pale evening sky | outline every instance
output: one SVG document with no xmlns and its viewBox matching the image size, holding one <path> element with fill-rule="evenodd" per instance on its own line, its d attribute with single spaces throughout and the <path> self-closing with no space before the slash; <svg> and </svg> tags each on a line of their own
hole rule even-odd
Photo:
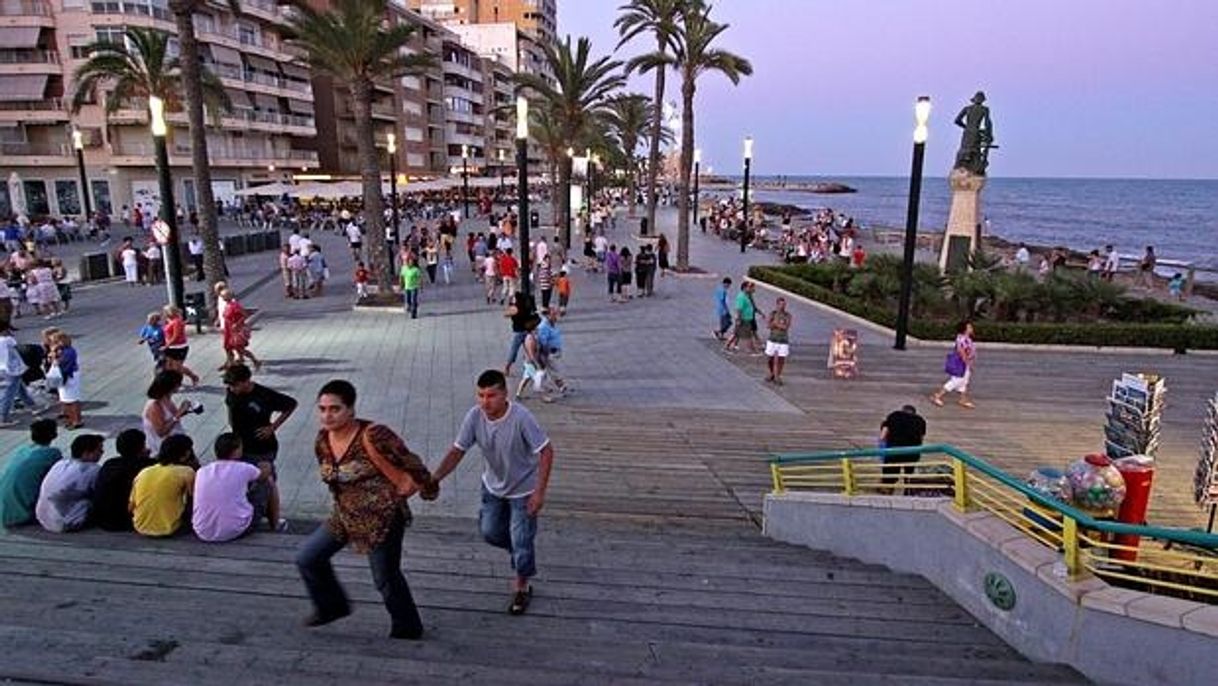
<svg viewBox="0 0 1218 686">
<path fill-rule="evenodd" d="M 757 139 L 753 166 L 758 174 L 908 175 L 914 98 L 930 95 L 934 103 L 925 173 L 944 177 L 951 166 L 959 135 L 951 120 L 977 89 L 987 91 L 999 149 L 991 154 L 991 176 L 1218 178 L 1218 0 L 919 0 L 718 0 L 713 16 L 731 25 L 720 45 L 751 59 L 755 72 L 737 87 L 716 73 L 699 80 L 696 131 L 705 162 L 717 172 L 739 173 L 742 137 L 750 133 Z M 623 0 L 559 0 L 559 35 L 589 36 L 598 55 L 612 50 L 618 42 L 612 23 Z M 654 46 L 653 42 L 627 44 L 618 54 L 623 59 Z M 632 90 L 652 94 L 651 76 L 632 79 Z M 665 100 L 679 101 L 678 83 L 671 77 Z"/>
</svg>

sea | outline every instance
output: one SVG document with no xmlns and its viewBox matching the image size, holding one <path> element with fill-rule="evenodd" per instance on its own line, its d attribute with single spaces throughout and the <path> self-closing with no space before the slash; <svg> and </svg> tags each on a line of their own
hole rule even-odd
<svg viewBox="0 0 1218 686">
<path fill-rule="evenodd" d="M 1043 246 L 1062 246 L 1086 252 L 1112 243 L 1121 255 L 1140 256 L 1147 245 L 1153 245 L 1160 259 L 1180 260 L 1206 270 L 1218 270 L 1218 180 L 1178 180 L 991 177 L 983 190 L 982 213 L 989 221 L 989 234 L 1011 241 Z M 854 217 L 865 226 L 904 228 L 910 187 L 908 177 L 856 177 L 786 176 L 787 183 L 840 182 L 858 190 L 852 194 L 825 194 L 759 189 L 750 193 L 755 200 L 788 204 L 810 209 L 829 207 Z M 919 222 L 921 229 L 942 231 L 947 222 L 951 194 L 946 177 L 923 178 Z M 1207 282 L 1217 279 L 1218 273 L 1196 275 Z M 771 182 L 777 177 L 760 177 Z"/>
</svg>

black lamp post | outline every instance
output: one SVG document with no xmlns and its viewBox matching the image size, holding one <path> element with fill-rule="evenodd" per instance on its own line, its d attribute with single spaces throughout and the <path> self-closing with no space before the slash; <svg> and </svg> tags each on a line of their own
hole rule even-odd
<svg viewBox="0 0 1218 686">
<path fill-rule="evenodd" d="M 742 203 L 743 207 L 743 223 L 740 229 L 740 253 L 745 253 L 747 249 L 750 219 L 749 216 L 749 188 L 751 168 L 751 161 L 753 150 L 753 138 L 749 136 L 744 139 L 744 170 L 743 193 Z"/>
<path fill-rule="evenodd" d="M 518 215 L 520 254 L 520 289 L 522 293 L 532 294 L 530 281 L 531 271 L 529 246 L 531 222 L 529 214 L 528 183 L 528 101 L 524 96 L 518 96 L 516 104 L 517 108 L 516 162 L 517 169 Z"/>
<path fill-rule="evenodd" d="M 693 224 L 698 225 L 699 198 L 700 197 L 699 188 L 701 153 L 701 149 L 695 149 L 694 154 L 693 204 Z"/>
<path fill-rule="evenodd" d="M 400 240 L 400 225 L 397 190 L 396 149 L 396 134 L 391 132 L 387 138 L 387 150 L 389 154 L 390 171 L 391 211 L 392 230 L 387 237 L 385 242 L 386 248 L 386 260 L 392 271 L 394 264 L 394 243 Z"/>
<path fill-rule="evenodd" d="M 87 178 L 84 156 L 83 136 L 79 129 L 73 128 L 72 135 L 73 146 L 75 150 L 77 161 L 83 199 L 83 204 L 85 215 L 85 227 L 87 231 L 92 220 L 93 210 L 91 196 Z"/>
<path fill-rule="evenodd" d="M 167 293 L 169 303 L 181 310 L 184 310 L 184 291 L 179 236 L 166 141 L 167 128 L 164 116 L 164 101 L 156 96 L 149 96 L 149 103 L 151 127 L 155 150 L 155 160 L 158 176 L 162 220 L 167 226 L 164 243 Z"/>
<path fill-rule="evenodd" d="M 916 127 L 914 133 L 914 139 L 905 238 L 900 297 L 895 332 L 894 349 L 905 350 L 911 303 L 918 220 L 925 142 L 928 134 L 927 123 L 931 108 L 930 97 L 922 96 L 917 99 L 915 107 Z"/>
<path fill-rule="evenodd" d="M 562 243 L 564 248 L 569 251 L 571 247 L 572 223 L 572 216 L 574 208 L 571 205 L 571 187 L 570 180 L 574 172 L 574 149 L 568 146 L 567 151 L 567 156 L 564 164 L 568 165 L 568 187 L 561 190 L 567 194 L 566 202 L 567 210 L 565 218 L 565 229 Z"/>
<path fill-rule="evenodd" d="M 587 194 L 586 203 L 589 219 L 590 220 L 593 204 L 593 198 L 595 191 L 595 168 L 593 156 L 589 148 L 585 150 L 586 170 Z"/>
<path fill-rule="evenodd" d="M 504 197 L 505 189 L 505 175 L 506 171 L 505 156 L 505 152 L 502 148 L 498 150 L 499 172 L 499 194 L 502 199 Z"/>
<path fill-rule="evenodd" d="M 463 194 L 464 216 L 467 220 L 470 216 L 469 203 L 468 170 L 468 156 L 469 152 L 468 145 L 462 145 L 462 162 Z"/>
</svg>

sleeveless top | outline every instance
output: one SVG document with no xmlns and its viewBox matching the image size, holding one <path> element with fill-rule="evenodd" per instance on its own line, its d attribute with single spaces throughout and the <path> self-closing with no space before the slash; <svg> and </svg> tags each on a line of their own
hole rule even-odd
<svg viewBox="0 0 1218 686">
<path fill-rule="evenodd" d="M 146 404 L 145 411 L 141 416 L 142 428 L 146 438 L 146 445 L 154 459 L 165 437 L 158 436 L 155 428 L 148 418 Z M 155 400 L 148 401 L 154 403 L 162 413 L 165 422 L 174 422 L 176 412 L 171 408 L 167 408 L 161 401 Z M 182 434 L 183 430 L 180 423 L 175 423 L 170 433 L 165 436 Z"/>
</svg>

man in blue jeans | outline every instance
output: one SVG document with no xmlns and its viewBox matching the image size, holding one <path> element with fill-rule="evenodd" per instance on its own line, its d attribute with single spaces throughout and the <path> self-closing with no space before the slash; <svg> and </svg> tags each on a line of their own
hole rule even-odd
<svg viewBox="0 0 1218 686">
<path fill-rule="evenodd" d="M 15 401 L 19 400 L 37 416 L 42 410 L 29 393 L 23 380 L 23 376 L 28 368 L 18 351 L 18 346 L 9 323 L 5 321 L 0 321 L 0 371 L 2 375 L 0 382 L 3 386 L 0 390 L 0 427 L 16 426 L 18 422 L 12 419 L 11 415 Z"/>
<path fill-rule="evenodd" d="M 731 287 L 732 281 L 730 277 L 725 277 L 715 291 L 715 301 L 716 313 L 718 320 L 718 328 L 713 330 L 712 333 L 716 339 L 723 340 L 727 332 L 731 327 L 733 321 L 728 301 L 729 293 Z"/>
<path fill-rule="evenodd" d="M 549 439 L 531 412 L 520 403 L 509 403 L 506 376 L 498 370 L 486 370 L 477 379 L 477 405 L 467 413 L 452 447 L 432 475 L 435 485 L 454 470 L 469 449 L 477 444 L 485 460 L 482 484 L 480 531 L 485 540 L 492 545 L 509 551 L 514 572 L 512 600 L 508 609 L 510 614 L 519 615 L 525 612 L 532 594 L 530 580 L 536 573 L 534 542 L 537 529 L 537 518 L 543 506 L 554 457 L 553 449 Z M 424 499 L 435 499 L 438 490 L 423 494 Z"/>
</svg>

